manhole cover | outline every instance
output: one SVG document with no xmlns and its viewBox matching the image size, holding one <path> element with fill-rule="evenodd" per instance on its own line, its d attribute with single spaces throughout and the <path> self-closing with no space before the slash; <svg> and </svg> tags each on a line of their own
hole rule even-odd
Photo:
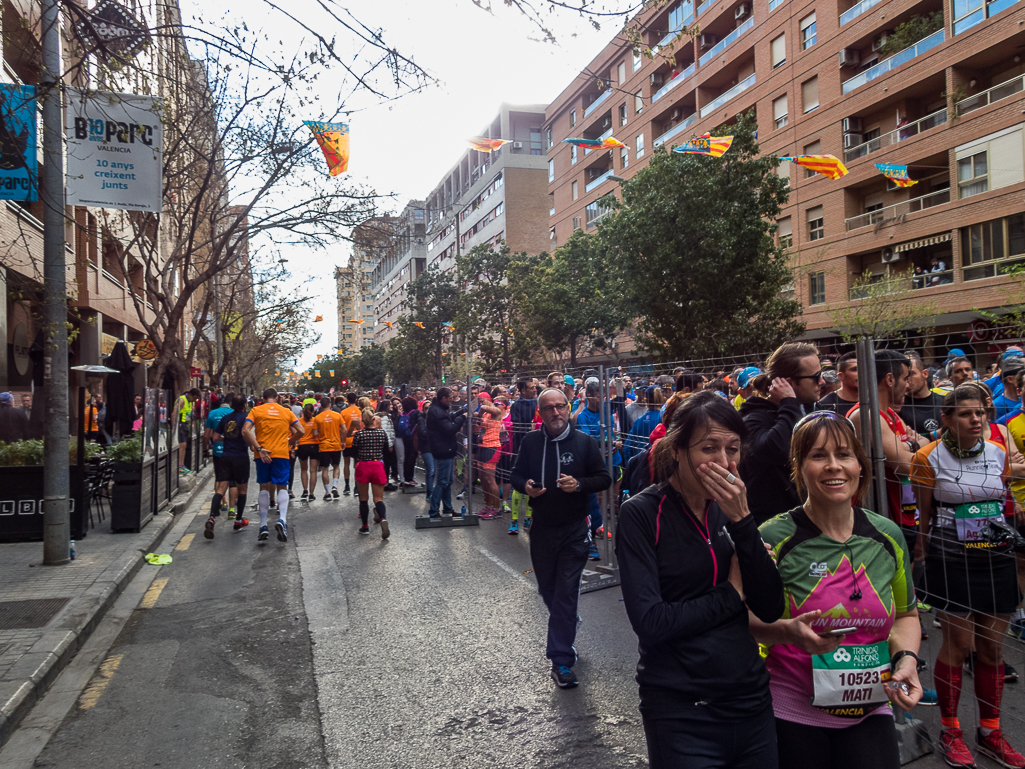
<svg viewBox="0 0 1025 769">
<path fill-rule="evenodd" d="M 31 600 L 0 602 L 0 630 L 10 630 L 42 628 L 63 608 L 70 599 L 65 598 Z"/>
</svg>

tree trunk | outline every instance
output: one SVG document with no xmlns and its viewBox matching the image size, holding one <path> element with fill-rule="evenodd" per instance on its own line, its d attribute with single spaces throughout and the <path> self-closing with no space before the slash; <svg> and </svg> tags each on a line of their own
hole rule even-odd
<svg viewBox="0 0 1025 769">
<path fill-rule="evenodd" d="M 576 368 L 577 344 L 577 335 L 571 336 L 569 341 L 570 363 L 571 368 Z"/>
</svg>

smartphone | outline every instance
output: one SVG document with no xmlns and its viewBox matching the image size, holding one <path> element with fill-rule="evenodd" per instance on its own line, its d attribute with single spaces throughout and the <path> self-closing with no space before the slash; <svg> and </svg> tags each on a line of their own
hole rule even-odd
<svg viewBox="0 0 1025 769">
<path fill-rule="evenodd" d="M 836 628 L 820 633 L 821 636 L 835 636 L 844 635 L 857 632 L 858 628 L 854 627 L 846 627 L 844 628 Z"/>
</svg>

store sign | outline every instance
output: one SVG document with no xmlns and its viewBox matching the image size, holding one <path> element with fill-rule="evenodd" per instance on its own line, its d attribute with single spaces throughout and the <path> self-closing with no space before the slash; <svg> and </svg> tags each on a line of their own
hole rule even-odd
<svg viewBox="0 0 1025 769">
<path fill-rule="evenodd" d="M 119 340 L 119 338 L 113 335 L 106 333 L 102 333 L 101 340 L 101 354 L 104 356 L 109 356 L 113 351 L 114 347 Z"/>
<path fill-rule="evenodd" d="M 199 368 L 190 368 L 190 376 L 193 378 L 200 378 L 203 374 L 203 370 Z"/>
<path fill-rule="evenodd" d="M 135 348 L 132 355 L 144 361 L 151 361 L 156 359 L 158 352 L 153 342 L 148 339 L 143 339 L 135 344 Z"/>
<path fill-rule="evenodd" d="M 65 127 L 67 147 L 67 204 L 159 213 L 162 207 L 162 116 L 159 102 L 154 97 L 108 92 L 94 92 L 69 88 Z"/>
<path fill-rule="evenodd" d="M 37 145 L 37 117 L 36 92 L 34 87 L 0 84 L 0 199 L 30 201 L 38 200 Z"/>
<path fill-rule="evenodd" d="M 76 32 L 88 48 L 97 50 L 102 53 L 113 53 L 123 56 L 136 56 L 150 40 L 148 31 L 123 7 L 113 0 L 101 0 L 95 7 L 88 11 L 75 7 L 75 11 L 78 16 L 75 26 Z"/>
</svg>

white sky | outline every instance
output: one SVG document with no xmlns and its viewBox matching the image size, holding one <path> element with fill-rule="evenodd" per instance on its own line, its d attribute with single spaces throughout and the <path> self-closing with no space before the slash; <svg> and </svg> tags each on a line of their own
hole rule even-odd
<svg viewBox="0 0 1025 769">
<path fill-rule="evenodd" d="M 395 193 L 395 203 L 381 211 L 399 211 L 410 198 L 425 198 L 467 148 L 465 140 L 488 126 L 502 104 L 549 104 L 620 29 L 623 20 L 610 18 L 596 31 L 588 21 L 564 10 L 545 19 L 559 40 L 556 44 L 540 42 L 537 28 L 517 11 L 495 0 L 492 15 L 478 8 L 469 0 L 353 0 L 345 5 L 366 26 L 381 29 L 387 43 L 433 74 L 441 82 L 426 91 L 382 104 L 374 96 L 358 96 L 345 107 L 355 109 L 350 118 L 351 155 L 348 173 L 352 182 L 364 182 L 380 193 Z M 323 289 L 315 300 L 314 313 L 325 316 L 316 326 L 322 341 L 299 359 L 300 368 L 316 363 L 316 354 L 333 354 L 337 340 L 334 266 L 346 264 L 350 248 L 346 240 L 328 258 L 328 265 L 320 254 L 303 260 L 303 254 L 287 254 L 293 279 L 298 285 L 316 277 Z M 324 17 L 311 0 L 293 0 L 284 6 L 311 24 Z M 253 19 L 254 0 L 219 0 L 229 11 L 242 12 L 250 29 L 261 22 Z M 322 82 L 325 98 L 334 99 L 343 86 L 339 80 Z M 325 119 L 333 113 L 337 105 L 324 104 L 320 113 L 312 108 L 307 119 Z M 189 14 L 194 2 L 209 11 L 212 0 L 182 0 L 183 13 Z M 282 37 L 280 18 L 268 17 L 274 37 Z M 346 31 L 327 28 L 324 35 L 337 34 L 340 44 Z M 298 47 L 298 32 L 291 45 Z"/>
</svg>

